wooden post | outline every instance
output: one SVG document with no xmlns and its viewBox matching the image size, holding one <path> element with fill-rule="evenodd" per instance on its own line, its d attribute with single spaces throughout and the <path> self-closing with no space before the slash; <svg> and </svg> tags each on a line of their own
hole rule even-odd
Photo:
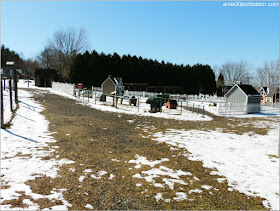
<svg viewBox="0 0 280 211">
<path fill-rule="evenodd" d="M 197 110 L 197 114 L 199 114 L 199 106 L 198 104 Z"/>
<path fill-rule="evenodd" d="M 95 105 L 96 103 L 96 90 L 95 92 Z"/>
<path fill-rule="evenodd" d="M 161 103 L 162 105 L 162 99 L 160 97 L 160 114 L 162 112 L 162 108 Z"/>
<path fill-rule="evenodd" d="M 17 80 L 17 73 L 15 67 L 13 67 L 13 73 L 14 85 L 15 97 L 15 101 L 17 105 L 18 103 L 18 95 Z"/>
<path fill-rule="evenodd" d="M 204 104 L 203 106 L 202 116 L 204 119 Z"/>
<path fill-rule="evenodd" d="M 29 89 L 29 84 L 30 76 L 30 72 L 28 72 L 28 76 L 29 74 L 28 79 L 28 87 Z"/>
<path fill-rule="evenodd" d="M 9 88 L 10 102 L 10 107 L 11 113 L 13 111 L 13 107 L 12 98 L 12 84 L 11 79 L 10 77 L 9 84 Z"/>
<path fill-rule="evenodd" d="M 182 114 L 182 100 L 181 102 L 181 116 Z"/>
<path fill-rule="evenodd" d="M 140 101 L 138 97 L 138 113 L 139 111 Z"/>
<path fill-rule="evenodd" d="M 4 123 L 4 114 L 3 99 L 3 91 L 2 82 L 2 78 L 1 81 L 1 128 L 5 128 Z"/>
<path fill-rule="evenodd" d="M 194 104 L 193 102 L 192 113 L 194 112 Z"/>
</svg>

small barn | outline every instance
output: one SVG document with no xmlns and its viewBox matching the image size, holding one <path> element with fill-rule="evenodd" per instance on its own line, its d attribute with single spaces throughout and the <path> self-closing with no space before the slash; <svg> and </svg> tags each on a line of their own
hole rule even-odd
<svg viewBox="0 0 280 211">
<path fill-rule="evenodd" d="M 255 88 L 251 85 L 236 84 L 225 94 L 226 100 L 226 104 L 230 106 L 231 110 L 235 110 L 239 111 L 241 107 L 242 110 L 243 108 L 244 113 L 260 113 L 261 97 L 261 96 Z"/>
<path fill-rule="evenodd" d="M 57 79 L 57 70 L 53 69 L 36 69 L 35 72 L 35 86 L 42 87 L 51 87 L 52 85 L 52 81 L 58 80 Z"/>
<path fill-rule="evenodd" d="M 114 77 L 111 75 L 109 75 L 107 79 L 101 84 L 102 92 L 106 95 L 111 95 L 117 92 L 117 96 L 122 96 L 124 93 L 124 87 L 122 82 L 122 78 L 120 77 Z"/>
</svg>

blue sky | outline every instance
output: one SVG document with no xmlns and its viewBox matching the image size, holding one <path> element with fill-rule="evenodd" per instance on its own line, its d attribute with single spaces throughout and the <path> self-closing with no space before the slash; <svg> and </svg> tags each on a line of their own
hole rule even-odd
<svg viewBox="0 0 280 211">
<path fill-rule="evenodd" d="M 72 27 L 84 27 L 87 31 L 90 44 L 88 51 L 96 50 L 97 52 L 112 53 L 116 52 L 120 55 L 128 54 L 179 64 L 188 64 L 192 65 L 197 63 L 215 65 L 221 65 L 228 61 L 246 60 L 254 68 L 261 65 L 266 60 L 275 60 L 279 58 L 279 7 L 223 7 L 223 1 L 193 1 L 122 1 L 118 2 L 112 1 L 107 2 L 93 1 L 1 1 L 1 43 L 13 50 L 23 54 L 24 58 L 34 57 L 42 50 L 55 31 Z"/>
</svg>

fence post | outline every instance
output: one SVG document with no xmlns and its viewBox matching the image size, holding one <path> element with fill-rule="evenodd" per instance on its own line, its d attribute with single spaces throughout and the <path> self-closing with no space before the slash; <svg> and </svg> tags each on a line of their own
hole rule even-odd
<svg viewBox="0 0 280 211">
<path fill-rule="evenodd" d="M 203 106 L 202 116 L 204 119 L 204 104 Z"/>
<path fill-rule="evenodd" d="M 181 116 L 182 114 L 182 100 L 181 102 Z"/>
<path fill-rule="evenodd" d="M 220 102 L 218 102 L 218 115 L 220 115 Z"/>
<path fill-rule="evenodd" d="M 138 97 L 138 113 L 139 111 L 140 101 Z"/>
<path fill-rule="evenodd" d="M 198 104 L 197 110 L 197 114 L 199 114 L 199 106 Z"/>
<path fill-rule="evenodd" d="M 194 104 L 193 102 L 192 113 L 194 112 Z"/>
<path fill-rule="evenodd" d="M 13 67 L 13 71 L 14 85 L 15 97 L 15 101 L 17 105 L 18 103 L 18 97 L 17 82 L 17 72 L 15 68 L 16 67 Z"/>
<path fill-rule="evenodd" d="M 10 102 L 10 107 L 11 113 L 13 110 L 13 108 L 12 103 L 13 105 L 12 100 L 12 86 L 11 79 L 10 77 L 9 84 L 9 88 Z"/>
<path fill-rule="evenodd" d="M 95 92 L 95 105 L 96 103 L 96 90 Z"/>
<path fill-rule="evenodd" d="M 5 128 L 4 123 L 4 115 L 3 100 L 3 91 L 2 82 L 2 78 L 1 81 L 1 128 Z"/>
</svg>

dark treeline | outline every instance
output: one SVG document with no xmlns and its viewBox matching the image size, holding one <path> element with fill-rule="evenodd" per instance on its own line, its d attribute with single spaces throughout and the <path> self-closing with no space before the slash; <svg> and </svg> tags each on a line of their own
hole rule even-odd
<svg viewBox="0 0 280 211">
<path fill-rule="evenodd" d="M 3 45 L 1 45 L 1 67 L 5 67 L 7 61 L 11 61 L 15 62 L 16 66 L 16 68 L 20 68 L 22 67 L 24 62 L 22 58 L 21 58 L 19 54 L 14 51 L 11 50 Z"/>
<path fill-rule="evenodd" d="M 196 94 L 200 93 L 207 94 L 213 94 L 216 90 L 215 76 L 210 66 L 198 64 L 193 66 L 185 65 L 187 66 L 180 65 L 176 65 L 162 61 L 161 63 L 156 60 L 146 59 L 139 57 L 127 55 L 120 57 L 117 53 L 106 55 L 103 53 L 98 54 L 95 50 L 91 54 L 87 51 L 83 54 L 78 54 L 73 63 L 70 74 L 71 80 L 76 83 L 82 82 L 87 86 L 100 86 L 106 78 L 110 75 L 122 77 L 124 83 L 147 83 L 152 86 L 183 86 L 186 94 Z"/>
</svg>

